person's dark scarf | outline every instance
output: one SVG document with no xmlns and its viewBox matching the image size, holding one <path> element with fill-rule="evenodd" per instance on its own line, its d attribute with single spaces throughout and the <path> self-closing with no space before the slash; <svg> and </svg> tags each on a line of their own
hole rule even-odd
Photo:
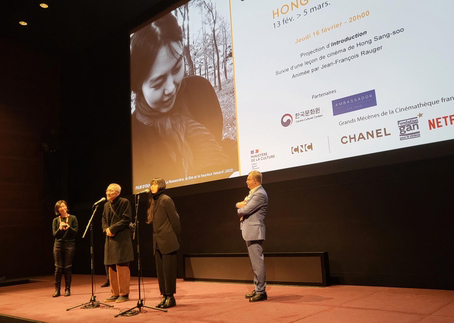
<svg viewBox="0 0 454 323">
<path fill-rule="evenodd" d="M 150 203 L 150 205 L 147 211 L 147 219 L 146 223 L 149 224 L 151 224 L 153 220 L 153 216 L 155 211 L 154 209 L 156 202 L 156 201 L 164 192 L 164 190 L 161 190 L 154 194 L 150 192 L 149 205 Z"/>
</svg>

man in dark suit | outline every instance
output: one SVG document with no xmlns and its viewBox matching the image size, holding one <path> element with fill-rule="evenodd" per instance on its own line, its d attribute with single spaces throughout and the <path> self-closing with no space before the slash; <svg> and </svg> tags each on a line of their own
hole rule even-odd
<svg viewBox="0 0 454 323">
<path fill-rule="evenodd" d="M 254 274 L 254 282 L 255 288 L 253 292 L 244 296 L 251 302 L 262 301 L 267 299 L 267 295 L 265 290 L 266 286 L 266 279 L 263 249 L 262 245 L 265 238 L 265 226 L 264 221 L 268 204 L 268 199 L 266 191 L 262 186 L 262 174 L 257 170 L 249 172 L 246 182 L 249 189 L 249 195 L 242 201 L 236 204 L 238 216 L 240 217 L 240 226 L 243 238 L 246 242 L 249 256 Z"/>
</svg>

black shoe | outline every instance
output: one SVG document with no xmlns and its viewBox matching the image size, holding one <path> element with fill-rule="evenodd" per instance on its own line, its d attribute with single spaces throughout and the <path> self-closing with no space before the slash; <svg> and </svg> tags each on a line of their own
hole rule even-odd
<svg viewBox="0 0 454 323">
<path fill-rule="evenodd" d="M 256 295 L 256 291 L 254 290 L 250 293 L 245 295 L 246 296 L 244 297 L 249 299 Z"/>
<path fill-rule="evenodd" d="M 255 302 L 267 300 L 267 294 L 265 293 L 261 294 L 255 293 L 257 294 L 250 298 L 249 297 L 249 302 Z"/>
<path fill-rule="evenodd" d="M 70 290 L 71 289 L 66 289 L 65 292 L 64 296 L 66 297 L 71 295 Z"/>
<path fill-rule="evenodd" d="M 101 285 L 102 288 L 107 287 L 111 286 L 110 285 L 110 283 L 108 279 L 104 284 Z"/>
<path fill-rule="evenodd" d="M 164 304 L 166 300 L 166 299 L 165 295 L 161 300 L 161 302 L 155 306 L 157 307 L 155 308 L 162 308 L 162 307 Z"/>
<path fill-rule="evenodd" d="M 161 308 L 168 308 L 176 306 L 176 302 L 174 297 L 172 296 L 168 296 L 165 301 L 163 305 L 162 304 Z"/>
<path fill-rule="evenodd" d="M 59 297 L 60 295 L 60 290 L 55 290 L 55 291 L 52 297 Z"/>
</svg>

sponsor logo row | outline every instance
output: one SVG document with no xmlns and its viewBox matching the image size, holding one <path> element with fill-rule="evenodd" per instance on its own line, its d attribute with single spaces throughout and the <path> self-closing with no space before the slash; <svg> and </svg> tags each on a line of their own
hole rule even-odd
<svg viewBox="0 0 454 323">
<path fill-rule="evenodd" d="M 353 144 L 365 141 L 379 140 L 398 134 L 400 141 L 416 139 L 421 137 L 420 122 L 423 115 L 424 114 L 420 113 L 415 117 L 399 120 L 396 122 L 396 126 L 392 129 L 386 128 L 369 129 L 364 131 L 354 133 L 350 133 L 340 136 L 337 140 L 343 145 Z M 437 130 L 443 128 L 454 126 L 454 114 L 446 115 L 427 120 L 427 129 L 430 131 Z M 316 151 L 317 147 L 313 142 L 305 142 L 288 146 L 288 156 L 294 156 L 308 154 Z M 250 150 L 250 159 L 253 169 L 260 169 L 259 164 L 264 161 L 277 158 L 275 154 L 268 152 L 264 152 L 257 149 Z M 288 120 L 292 120 L 292 116 L 287 113 Z"/>
</svg>

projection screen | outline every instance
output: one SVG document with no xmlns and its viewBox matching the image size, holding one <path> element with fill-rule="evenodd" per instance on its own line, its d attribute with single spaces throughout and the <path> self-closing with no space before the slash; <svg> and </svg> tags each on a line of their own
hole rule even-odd
<svg viewBox="0 0 454 323">
<path fill-rule="evenodd" d="M 451 14 L 454 10 L 454 2 L 446 0 L 433 3 L 420 0 L 351 0 L 347 1 L 287 0 L 221 0 L 215 1 L 190 1 L 158 19 L 150 20 L 131 33 L 131 100 L 133 179 L 134 193 L 146 189 L 153 177 L 163 177 L 169 188 L 244 175 L 255 169 L 265 172 L 321 163 L 440 142 L 454 139 L 454 92 L 451 81 L 454 73 L 452 36 L 454 31 Z"/>
</svg>

